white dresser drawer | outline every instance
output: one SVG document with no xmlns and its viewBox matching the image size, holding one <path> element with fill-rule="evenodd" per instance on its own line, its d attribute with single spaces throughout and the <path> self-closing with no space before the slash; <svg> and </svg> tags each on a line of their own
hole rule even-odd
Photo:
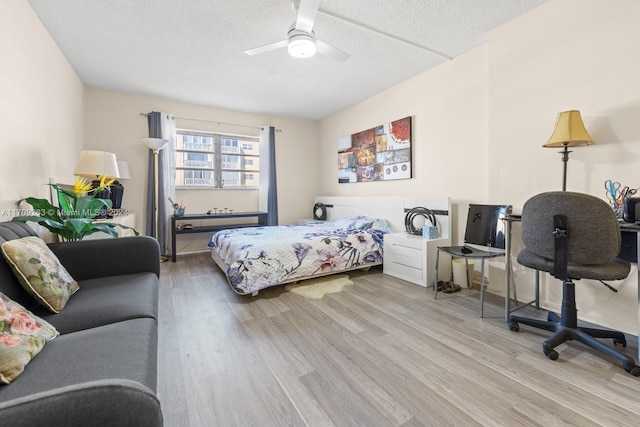
<svg viewBox="0 0 640 427">
<path fill-rule="evenodd" d="M 391 264 L 405 266 L 410 267 L 416 269 L 422 270 L 423 267 L 422 252 L 418 252 L 417 254 L 413 253 L 409 256 L 401 253 L 397 253 L 389 252 L 385 251 L 384 256 L 384 260 L 389 262 Z"/>
<path fill-rule="evenodd" d="M 422 250 L 424 244 L 421 236 L 417 236 L 406 234 L 393 233 L 385 235 L 384 240 L 385 245 L 389 244 L 395 247 L 413 248 L 415 250 L 423 251 Z"/>
<path fill-rule="evenodd" d="M 385 242 L 384 247 L 384 255 L 390 255 L 403 258 L 406 258 L 419 261 L 421 266 L 422 264 L 423 251 L 421 249 L 417 249 L 391 244 Z"/>
<path fill-rule="evenodd" d="M 397 263 L 390 261 L 389 262 L 385 261 L 383 265 L 383 273 L 405 280 L 418 285 L 425 286 L 425 282 L 423 276 L 423 268 L 416 268 L 402 264 Z"/>
</svg>

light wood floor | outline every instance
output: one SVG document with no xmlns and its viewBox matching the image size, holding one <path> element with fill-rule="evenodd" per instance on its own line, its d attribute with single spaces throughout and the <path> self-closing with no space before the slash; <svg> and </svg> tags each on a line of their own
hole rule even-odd
<svg viewBox="0 0 640 427">
<path fill-rule="evenodd" d="M 159 394 L 167 427 L 226 426 L 464 426 L 636 426 L 640 425 L 640 379 L 625 372 L 620 366 L 573 342 L 559 347 L 560 359 L 551 362 L 541 353 L 541 342 L 548 333 L 522 326 L 519 333 L 509 331 L 503 319 L 502 301 L 494 296 L 485 304 L 485 319 L 479 319 L 478 291 L 467 290 L 433 299 L 431 291 L 383 274 L 381 269 L 349 273 L 355 284 L 317 302 L 283 290 L 282 286 L 261 291 L 257 297 L 235 295 L 208 254 L 178 256 L 178 262 L 162 264 L 160 314 Z M 637 340 L 631 338 L 625 352 L 636 358 Z"/>
</svg>

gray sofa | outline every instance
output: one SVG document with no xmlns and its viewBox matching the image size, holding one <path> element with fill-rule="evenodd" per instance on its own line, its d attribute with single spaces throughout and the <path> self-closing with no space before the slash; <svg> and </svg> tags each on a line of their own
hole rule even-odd
<svg viewBox="0 0 640 427">
<path fill-rule="evenodd" d="M 59 426 L 69 427 L 78 426 L 162 426 L 162 415 L 159 401 L 156 395 L 157 375 L 157 330 L 159 262 L 160 256 L 157 240 L 147 237 L 124 237 L 49 244 L 50 247 L 70 274 L 79 282 L 80 290 L 73 295 L 60 313 L 55 314 L 36 304 L 32 297 L 21 287 L 4 258 L 0 254 L 0 291 L 55 326 L 60 335 L 46 344 L 12 383 L 0 386 L 0 424 L 14 427 Z M 0 222 L 0 242 L 36 234 L 29 226 L 19 222 Z"/>
</svg>

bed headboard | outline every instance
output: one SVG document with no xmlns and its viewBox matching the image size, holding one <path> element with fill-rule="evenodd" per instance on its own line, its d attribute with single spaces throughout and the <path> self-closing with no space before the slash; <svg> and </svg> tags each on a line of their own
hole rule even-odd
<svg viewBox="0 0 640 427">
<path fill-rule="evenodd" d="M 435 212 L 440 237 L 450 238 L 451 210 L 450 197 L 357 197 L 335 196 L 319 196 L 315 198 L 315 203 L 321 203 L 325 205 L 327 213 L 327 220 L 334 220 L 354 215 L 366 215 L 386 219 L 394 232 L 401 232 L 405 231 L 404 221 L 406 212 L 415 207 L 423 207 Z M 313 211 L 313 205 L 308 208 Z"/>
</svg>

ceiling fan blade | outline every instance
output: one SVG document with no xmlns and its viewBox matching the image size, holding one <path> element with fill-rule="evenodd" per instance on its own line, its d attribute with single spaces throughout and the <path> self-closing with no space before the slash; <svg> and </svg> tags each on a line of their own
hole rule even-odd
<svg viewBox="0 0 640 427">
<path fill-rule="evenodd" d="M 315 19 L 319 6 L 320 0 L 300 0 L 299 4 L 295 29 L 303 31 L 309 33 L 312 31 Z"/>
<path fill-rule="evenodd" d="M 349 58 L 350 54 L 340 49 L 334 47 L 321 41 L 316 39 L 316 48 L 318 52 L 326 56 L 328 56 L 334 59 L 342 62 Z"/>
<path fill-rule="evenodd" d="M 277 42 L 244 51 L 244 53 L 251 56 L 263 53 L 282 48 L 287 47 L 288 43 L 288 40 L 283 40 Z"/>
</svg>

